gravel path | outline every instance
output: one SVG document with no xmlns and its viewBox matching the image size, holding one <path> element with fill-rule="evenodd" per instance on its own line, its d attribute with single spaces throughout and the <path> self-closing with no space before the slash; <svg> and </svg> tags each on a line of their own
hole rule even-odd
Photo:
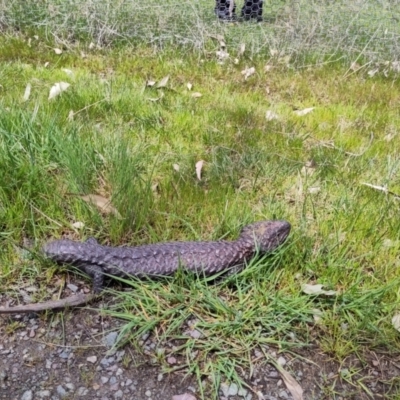
<svg viewBox="0 0 400 400">
<path fill-rule="evenodd" d="M 145 335 L 139 343 L 142 351 L 137 353 L 130 345 L 118 351 L 110 350 L 117 337 L 118 321 L 100 316 L 96 311 L 82 308 L 46 315 L 22 315 L 0 316 L 0 399 L 14 400 L 55 399 L 92 399 L 191 400 L 200 399 L 197 381 L 192 377 L 186 377 L 184 368 L 179 369 L 181 360 L 171 357 L 165 359 L 169 367 L 177 367 L 175 373 L 165 374 L 157 359 L 156 344 L 152 335 Z M 363 364 L 351 356 L 344 364 L 339 365 L 317 351 L 309 349 L 301 354 L 309 361 L 299 358 L 294 359 L 292 355 L 271 353 L 278 361 L 296 380 L 304 390 L 304 399 L 354 399 L 389 398 L 382 395 L 396 392 L 399 384 L 400 366 L 399 359 L 371 352 L 365 358 L 369 361 Z M 241 388 L 230 382 L 222 382 L 218 395 L 220 400 L 276 400 L 293 398 L 276 369 L 268 364 L 256 362 L 251 377 L 248 371 L 243 371 L 244 377 L 250 388 Z M 212 386 L 206 377 L 202 383 L 206 392 Z M 359 386 L 353 384 L 360 379 L 367 390 L 361 390 Z M 173 343 L 165 343 L 166 348 L 173 347 Z M 6 300 L 0 296 L 0 306 Z"/>
</svg>

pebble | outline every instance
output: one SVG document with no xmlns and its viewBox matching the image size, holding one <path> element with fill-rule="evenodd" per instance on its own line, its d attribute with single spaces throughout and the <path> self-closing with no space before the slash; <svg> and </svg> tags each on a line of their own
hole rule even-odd
<svg viewBox="0 0 400 400">
<path fill-rule="evenodd" d="M 58 385 L 56 389 L 57 393 L 62 397 L 65 397 L 67 394 L 66 390 L 60 385 Z"/>
<path fill-rule="evenodd" d="M 288 399 L 289 397 L 288 393 L 284 390 L 283 389 L 280 393 L 279 391 L 279 397 L 283 399 Z"/>
<path fill-rule="evenodd" d="M 36 393 L 37 397 L 42 398 L 46 398 L 51 396 L 51 394 L 49 390 L 43 390 L 41 391 L 40 391 Z"/>
<path fill-rule="evenodd" d="M 284 357 L 281 356 L 277 359 L 277 363 L 282 366 L 284 366 L 286 363 L 286 361 Z"/>
<path fill-rule="evenodd" d="M 110 332 L 110 333 L 106 335 L 103 339 L 103 342 L 106 347 L 111 348 L 116 342 L 116 340 L 118 336 L 118 332 Z"/>
<path fill-rule="evenodd" d="M 147 390 L 145 393 L 145 394 L 147 397 L 151 397 L 152 394 L 150 390 Z"/>
<path fill-rule="evenodd" d="M 21 397 L 21 400 L 32 400 L 33 398 L 33 392 L 30 390 L 26 391 L 25 391 Z"/>
</svg>

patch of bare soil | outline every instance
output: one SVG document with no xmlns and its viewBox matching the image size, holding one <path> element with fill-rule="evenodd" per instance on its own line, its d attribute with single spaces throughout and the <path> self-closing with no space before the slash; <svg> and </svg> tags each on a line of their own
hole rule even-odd
<svg viewBox="0 0 400 400">
<path fill-rule="evenodd" d="M 139 399 L 156 400 L 160 399 L 192 400 L 201 398 L 198 383 L 194 376 L 187 376 L 183 359 L 157 357 L 156 344 L 151 336 L 145 335 L 138 344 L 139 350 L 128 345 L 119 350 L 110 350 L 115 341 L 119 321 L 101 316 L 99 312 L 86 307 L 62 312 L 43 314 L 0 315 L 0 399 L 14 400 L 53 399 Z M 400 378 L 400 357 L 371 351 L 363 355 L 362 362 L 353 355 L 340 365 L 314 348 L 302 349 L 295 355 L 291 353 L 276 355 L 284 367 L 303 388 L 303 399 L 395 399 L 399 390 Z M 238 388 L 234 383 L 222 382 L 219 393 L 211 393 L 211 383 L 205 376 L 202 384 L 205 394 L 204 398 L 217 398 L 221 400 L 266 400 L 293 399 L 279 372 L 260 357 L 255 357 L 251 371 L 241 371 L 241 375 L 248 384 L 247 388 Z M 166 373 L 163 364 L 169 368 L 174 368 L 176 372 Z M 172 348 L 174 343 L 166 343 L 165 348 Z M 186 397 L 175 397 L 185 393 Z"/>
</svg>

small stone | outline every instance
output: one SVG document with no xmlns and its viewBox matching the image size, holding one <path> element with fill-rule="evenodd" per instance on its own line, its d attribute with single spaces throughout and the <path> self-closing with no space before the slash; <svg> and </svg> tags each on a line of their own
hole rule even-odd
<svg viewBox="0 0 400 400">
<path fill-rule="evenodd" d="M 78 387 L 77 394 L 79 396 L 86 396 L 84 395 L 88 394 L 89 390 L 88 389 L 84 387 L 80 387 L 79 389 Z"/>
<path fill-rule="evenodd" d="M 51 394 L 49 390 L 43 390 L 41 391 L 40 391 L 36 393 L 37 397 L 41 398 L 45 398 L 50 397 Z"/>
<path fill-rule="evenodd" d="M 285 358 L 281 356 L 281 358 L 280 356 L 277 360 L 277 363 L 282 366 L 283 366 L 287 363 L 286 362 Z"/>
<path fill-rule="evenodd" d="M 237 396 L 245 397 L 246 397 L 246 396 L 248 392 L 245 388 L 240 388 L 237 393 L 239 395 Z"/>
<path fill-rule="evenodd" d="M 74 391 L 75 389 L 75 385 L 73 383 L 69 382 L 65 384 L 65 387 L 70 391 Z"/>
<path fill-rule="evenodd" d="M 56 390 L 59 396 L 60 395 L 61 397 L 65 397 L 67 394 L 66 390 L 60 385 L 58 385 L 56 389 Z"/>
<path fill-rule="evenodd" d="M 158 373 L 157 379 L 160 383 L 161 382 L 163 378 L 163 374 L 161 372 L 159 375 Z"/>
<path fill-rule="evenodd" d="M 97 356 L 90 356 L 89 358 L 88 356 L 86 360 L 89 362 L 93 364 L 96 363 L 97 359 Z"/>
<path fill-rule="evenodd" d="M 106 384 L 109 380 L 109 378 L 107 377 L 101 377 L 101 379 L 100 379 L 102 383 L 102 384 Z"/>
<path fill-rule="evenodd" d="M 236 396 L 236 395 L 238 392 L 238 385 L 234 383 L 232 383 L 229 387 L 228 392 L 228 396 Z"/>
<path fill-rule="evenodd" d="M 168 364 L 173 365 L 177 363 L 177 362 L 176 358 L 171 356 L 172 357 L 168 357 L 167 360 Z"/>
<path fill-rule="evenodd" d="M 145 393 L 145 394 L 147 397 L 151 397 L 152 394 L 150 390 L 147 390 Z"/>
<path fill-rule="evenodd" d="M 106 347 L 110 348 L 114 345 L 116 341 L 118 336 L 118 332 L 110 332 L 110 333 L 106 335 L 103 339 L 103 342 Z"/>
<path fill-rule="evenodd" d="M 279 397 L 283 399 L 288 399 L 289 397 L 288 393 L 284 390 L 283 389 L 280 393 L 279 391 Z"/>
<path fill-rule="evenodd" d="M 76 293 L 78 291 L 78 287 L 75 285 L 70 283 L 68 285 L 67 283 L 67 287 L 73 292 Z"/>
<path fill-rule="evenodd" d="M 33 392 L 30 390 L 26 391 L 25 391 L 21 397 L 21 400 L 32 400 L 33 398 Z"/>
<path fill-rule="evenodd" d="M 227 398 L 229 394 L 229 387 L 227 383 L 221 383 L 220 387 L 220 391 L 224 394 L 222 395 Z"/>
<path fill-rule="evenodd" d="M 109 381 L 110 385 L 115 385 L 113 384 L 117 383 L 117 378 L 114 376 L 112 376 Z"/>
<path fill-rule="evenodd" d="M 123 394 L 122 390 L 117 390 L 119 391 L 115 392 L 114 397 L 115 398 L 123 398 Z"/>
</svg>

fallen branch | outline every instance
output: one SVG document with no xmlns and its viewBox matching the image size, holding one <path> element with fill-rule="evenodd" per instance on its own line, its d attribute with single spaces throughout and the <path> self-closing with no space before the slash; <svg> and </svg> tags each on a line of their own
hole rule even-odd
<svg viewBox="0 0 400 400">
<path fill-rule="evenodd" d="M 86 304 L 92 300 L 96 296 L 93 294 L 78 294 L 63 299 L 57 300 L 53 300 L 41 303 L 33 304 L 22 305 L 13 307 L 0 307 L 0 314 L 25 313 L 44 311 L 56 309 L 61 309 L 70 307 L 74 307 Z"/>
</svg>

